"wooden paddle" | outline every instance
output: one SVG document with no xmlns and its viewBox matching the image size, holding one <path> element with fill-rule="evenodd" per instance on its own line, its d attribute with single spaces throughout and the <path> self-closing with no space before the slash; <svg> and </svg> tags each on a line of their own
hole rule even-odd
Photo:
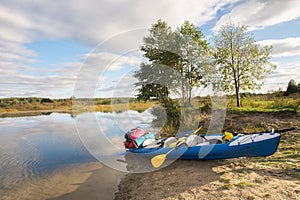
<svg viewBox="0 0 300 200">
<path fill-rule="evenodd" d="M 182 141 L 180 142 L 174 147 L 166 153 L 164 154 L 160 154 L 155 156 L 151 159 L 151 163 L 153 167 L 158 168 L 163 164 L 166 159 L 168 154 L 170 153 L 175 149 L 184 143 L 186 141 Z M 196 130 L 191 133 L 195 134 L 203 127 L 201 127 Z"/>
</svg>

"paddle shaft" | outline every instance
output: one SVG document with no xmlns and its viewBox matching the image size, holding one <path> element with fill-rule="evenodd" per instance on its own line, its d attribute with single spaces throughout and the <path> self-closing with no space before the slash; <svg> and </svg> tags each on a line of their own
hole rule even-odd
<svg viewBox="0 0 300 200">
<path fill-rule="evenodd" d="M 172 151 L 176 149 L 181 145 L 185 143 L 185 141 L 183 140 L 176 144 L 176 146 L 170 149 L 167 153 L 154 156 L 151 160 L 151 163 L 153 167 L 157 168 L 161 166 L 165 161 L 167 157 L 167 155 L 171 153 Z M 201 127 L 196 130 L 192 132 L 194 133 L 198 132 L 201 128 Z"/>
<path fill-rule="evenodd" d="M 191 131 L 193 130 L 182 133 L 176 135 L 175 137 L 178 138 L 188 136 L 192 134 L 195 134 L 203 128 L 201 127 L 199 127 L 199 128 L 193 131 Z"/>
<path fill-rule="evenodd" d="M 174 147 L 165 154 L 167 155 L 173 151 L 175 149 L 184 143 L 186 141 L 182 141 L 177 144 L 176 145 L 175 147 Z M 192 132 L 192 133 L 196 133 L 203 127 L 199 127 L 198 129 Z"/>
<path fill-rule="evenodd" d="M 165 154 L 167 155 L 173 151 L 174 150 L 185 142 L 186 141 L 182 141 L 177 144 L 176 145 L 175 147 L 174 147 Z"/>
<path fill-rule="evenodd" d="M 287 132 L 290 131 L 295 130 L 294 126 L 293 128 L 283 129 L 279 130 L 275 130 L 274 132 L 279 133 Z"/>
<path fill-rule="evenodd" d="M 246 133 L 241 133 L 244 134 L 252 134 L 267 133 L 273 133 L 271 132 L 278 133 L 282 133 L 294 130 L 296 129 L 293 127 L 291 128 L 283 129 L 275 130 L 277 129 L 271 130 L 267 130 L 260 132 Z M 239 133 L 234 133 L 234 135 L 236 135 Z"/>
</svg>

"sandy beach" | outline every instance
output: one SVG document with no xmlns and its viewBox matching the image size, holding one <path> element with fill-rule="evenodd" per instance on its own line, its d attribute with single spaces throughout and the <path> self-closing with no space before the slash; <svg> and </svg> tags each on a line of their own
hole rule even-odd
<svg viewBox="0 0 300 200">
<path fill-rule="evenodd" d="M 163 199 L 168 200 L 187 199 L 185 200 L 202 199 L 229 199 L 227 200 L 237 199 L 300 199 L 300 181 L 285 174 L 282 169 L 268 167 L 260 165 L 248 159 L 242 158 L 220 161 L 193 161 L 179 160 L 163 169 L 153 172 L 141 174 L 129 174 L 123 178 L 119 187 L 119 191 L 116 195 L 116 200 L 135 200 L 148 199 L 159 200 Z"/>
</svg>

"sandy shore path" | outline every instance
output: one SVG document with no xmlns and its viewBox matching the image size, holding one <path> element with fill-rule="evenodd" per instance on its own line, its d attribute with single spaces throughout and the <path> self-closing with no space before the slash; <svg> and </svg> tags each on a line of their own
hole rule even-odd
<svg viewBox="0 0 300 200">
<path fill-rule="evenodd" d="M 168 166 L 158 171 L 140 174 L 128 174 L 121 182 L 119 186 L 119 191 L 116 195 L 116 200 L 181 200 L 191 200 L 198 199 L 213 200 L 217 199 L 236 200 L 244 199 L 248 200 L 259 199 L 291 199 L 295 200 L 300 199 L 300 181 L 284 173 L 284 171 L 277 168 L 264 166 L 260 165 L 256 162 L 248 161 L 250 160 L 242 158 L 220 161 L 199 161 L 179 160 Z"/>
<path fill-rule="evenodd" d="M 137 174 L 129 174 L 124 178 L 123 178 L 119 187 L 119 191 L 116 195 L 116 200 L 133 199 L 162 199 L 167 198 L 172 196 L 180 198 L 178 195 L 187 191 L 191 191 L 193 188 L 205 185 L 218 180 L 220 177 L 220 175 L 214 172 L 213 168 L 219 165 L 219 162 L 215 161 L 187 161 L 179 160 L 166 167 L 157 171 L 147 173 Z"/>
</svg>

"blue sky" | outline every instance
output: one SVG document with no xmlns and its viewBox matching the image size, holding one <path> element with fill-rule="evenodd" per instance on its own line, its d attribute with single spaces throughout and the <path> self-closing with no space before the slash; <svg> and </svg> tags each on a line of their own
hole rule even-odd
<svg viewBox="0 0 300 200">
<path fill-rule="evenodd" d="M 300 0 L 205 0 L 201 1 L 167 0 L 156 1 L 120 0 L 113 1 L 105 0 L 66 0 L 58 2 L 47 0 L 40 1 L 32 0 L 21 1 L 13 0 L 8 1 L 0 0 L 0 97 L 25 97 L 32 96 L 56 98 L 68 98 L 82 90 L 82 95 L 99 97 L 122 96 L 134 96 L 134 84 L 135 80 L 132 76 L 132 72 L 138 69 L 140 63 L 143 59 L 139 50 L 142 40 L 150 26 L 159 19 L 165 20 L 174 29 L 182 24 L 185 20 L 189 20 L 201 29 L 209 42 L 219 28 L 230 20 L 247 26 L 254 35 L 257 42 L 262 45 L 273 45 L 272 62 L 276 64 L 278 68 L 266 79 L 263 88 L 257 92 L 266 92 L 271 90 L 286 89 L 288 81 L 292 79 L 300 82 L 300 15 Z"/>
</svg>

